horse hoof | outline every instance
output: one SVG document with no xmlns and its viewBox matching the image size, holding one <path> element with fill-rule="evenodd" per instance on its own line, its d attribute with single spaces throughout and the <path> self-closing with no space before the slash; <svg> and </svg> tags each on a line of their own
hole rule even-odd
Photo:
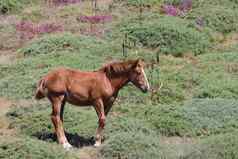
<svg viewBox="0 0 238 159">
<path fill-rule="evenodd" d="M 94 145 L 94 147 L 98 147 L 102 144 L 100 142 L 96 142 Z"/>
<path fill-rule="evenodd" d="M 64 149 L 69 150 L 72 148 L 72 145 L 68 143 L 64 143 L 63 146 Z"/>
</svg>

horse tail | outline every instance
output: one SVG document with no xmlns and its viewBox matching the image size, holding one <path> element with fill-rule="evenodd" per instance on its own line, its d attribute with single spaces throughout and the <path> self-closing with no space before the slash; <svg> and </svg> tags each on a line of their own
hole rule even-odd
<svg viewBox="0 0 238 159">
<path fill-rule="evenodd" d="M 38 83 L 35 95 L 35 99 L 39 100 L 45 97 L 46 96 L 45 85 L 45 80 L 43 79 L 41 79 Z"/>
</svg>

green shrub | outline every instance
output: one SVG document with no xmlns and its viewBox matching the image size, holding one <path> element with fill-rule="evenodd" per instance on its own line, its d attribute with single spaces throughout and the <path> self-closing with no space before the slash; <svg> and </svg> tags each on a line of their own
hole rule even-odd
<svg viewBox="0 0 238 159">
<path fill-rule="evenodd" d="M 213 74 L 206 75 L 200 83 L 194 90 L 194 97 L 199 98 L 218 98 L 237 99 L 238 95 L 238 86 L 237 79 L 236 79 L 232 77 L 226 76 L 226 74 L 223 75 L 215 73 L 211 73 Z M 214 80 L 217 79 L 219 80 Z"/>
<path fill-rule="evenodd" d="M 60 146 L 55 144 L 48 144 L 42 141 L 37 140 L 24 136 L 25 137 L 21 136 L 19 138 L 13 137 L 9 137 L 3 136 L 5 137 L 0 137 L 1 140 L 0 145 L 0 158 L 3 159 L 15 159 L 26 158 L 43 159 L 41 158 L 50 159 L 64 159 L 66 158 L 79 159 L 78 154 L 74 151 L 69 152 L 65 150 Z"/>
<path fill-rule="evenodd" d="M 106 141 L 100 151 L 104 159 L 113 159 L 111 158 L 117 159 L 129 159 L 127 158 L 134 159 L 142 158 L 145 159 L 157 159 L 162 158 L 162 155 L 159 148 L 159 138 L 156 136 L 146 135 L 140 132 L 131 132 L 127 133 L 117 133 L 115 134 Z"/>
<path fill-rule="evenodd" d="M 159 48 L 161 53 L 167 54 L 171 54 L 176 56 L 180 56 L 186 53 L 191 52 L 195 54 L 199 54 L 203 53 L 210 47 L 210 43 L 208 35 L 204 33 L 198 31 L 193 28 L 189 27 L 189 24 L 184 20 L 177 17 L 165 16 L 156 20 L 143 22 L 142 24 L 134 24 L 127 26 L 124 30 L 125 33 L 128 33 L 130 39 L 139 43 L 146 47 L 153 48 Z"/>
<path fill-rule="evenodd" d="M 196 77 L 199 79 L 197 84 L 194 88 L 193 92 L 193 97 L 198 98 L 222 98 L 237 99 L 238 95 L 238 84 L 236 81 L 237 66 L 236 64 L 238 61 L 238 56 L 236 52 L 226 52 L 222 53 L 213 53 L 200 56 L 199 59 L 200 63 L 198 67 L 203 68 L 196 72 L 200 76 Z"/>
<path fill-rule="evenodd" d="M 1 0 L 0 3 L 0 13 L 4 14 L 12 11 L 15 11 L 21 8 L 22 7 L 22 3 L 17 0 Z"/>
<path fill-rule="evenodd" d="M 230 132 L 238 129 L 238 121 L 237 113 L 238 111 L 238 101 L 236 100 L 220 99 L 195 99 L 193 100 L 185 103 L 185 104 L 182 108 L 182 115 L 186 121 L 191 123 L 193 129 L 196 133 L 198 135 L 203 135 L 220 134 L 226 132 Z"/>
<path fill-rule="evenodd" d="M 144 133 L 142 134 L 148 135 L 155 134 L 154 130 L 151 124 L 142 120 L 128 116 L 119 116 L 107 120 L 106 132 L 105 132 L 109 137 L 114 135 L 115 134 L 120 132 L 122 133 L 139 132 Z"/>
<path fill-rule="evenodd" d="M 131 116 L 135 117 L 150 124 L 151 129 L 158 134 L 164 135 L 167 136 L 181 136 L 192 135 L 193 133 L 192 126 L 190 122 L 186 121 L 182 114 L 181 109 L 181 108 L 177 106 L 167 105 L 150 105 L 142 106 L 144 105 L 140 105 L 138 106 L 123 106 L 120 111 L 127 113 Z"/>
<path fill-rule="evenodd" d="M 94 53 L 98 53 L 99 51 L 101 54 L 104 48 L 105 51 L 105 47 L 106 43 L 104 41 L 97 39 L 94 37 L 89 37 L 81 35 L 80 37 L 74 36 L 73 34 L 69 33 L 59 33 L 61 34 L 46 35 L 39 39 L 37 39 L 32 42 L 23 48 L 19 50 L 20 53 L 24 53 L 24 55 L 29 55 L 48 54 L 53 52 L 66 51 L 64 50 L 72 51 L 83 52 Z M 107 44 L 106 49 L 108 46 Z"/>
<path fill-rule="evenodd" d="M 190 159 L 233 159 L 237 159 L 238 153 L 237 148 L 238 150 L 238 141 L 237 132 L 233 132 L 235 133 L 230 133 L 214 136 L 208 138 L 203 140 L 202 141 L 195 149 L 186 156 L 183 158 Z"/>
<path fill-rule="evenodd" d="M 165 105 L 129 106 L 121 108 L 118 111 L 128 114 L 141 120 L 149 124 L 149 128 L 155 132 L 167 136 L 196 136 L 218 134 L 234 131 L 238 129 L 238 119 L 236 115 L 238 110 L 238 100 L 220 99 L 194 99 L 186 102 L 182 105 Z"/>
<path fill-rule="evenodd" d="M 237 31 L 238 25 L 238 19 L 237 21 L 238 11 L 235 9 L 234 9 L 221 5 L 222 6 L 205 5 L 207 6 L 197 8 L 193 10 L 190 12 L 189 17 L 191 19 L 197 19 L 198 17 L 202 19 L 204 21 L 204 25 L 214 30 L 215 31 L 223 33 L 228 33 Z"/>
<path fill-rule="evenodd" d="M 150 109 L 145 112 L 145 116 L 147 117 L 148 122 L 153 124 L 154 125 L 156 130 L 160 132 L 162 135 L 171 136 L 184 136 L 192 134 L 192 125 L 184 119 L 184 118 L 181 113 L 180 108 L 177 108 L 173 106 L 157 106 L 157 109 L 155 105 L 155 108 Z"/>
</svg>

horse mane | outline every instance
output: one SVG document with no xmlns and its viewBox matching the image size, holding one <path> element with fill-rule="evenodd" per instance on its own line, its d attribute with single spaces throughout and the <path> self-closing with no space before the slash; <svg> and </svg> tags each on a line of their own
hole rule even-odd
<svg viewBox="0 0 238 159">
<path fill-rule="evenodd" d="M 130 60 L 122 62 L 118 61 L 114 62 L 116 61 L 114 61 L 106 64 L 101 68 L 98 70 L 101 71 L 105 72 L 108 77 L 113 77 L 127 73 L 128 73 L 137 62 L 137 60 Z"/>
</svg>

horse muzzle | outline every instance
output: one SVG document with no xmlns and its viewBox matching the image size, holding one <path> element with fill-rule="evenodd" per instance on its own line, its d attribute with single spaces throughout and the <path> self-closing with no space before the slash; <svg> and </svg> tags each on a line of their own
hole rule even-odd
<svg viewBox="0 0 238 159">
<path fill-rule="evenodd" d="M 143 93 L 146 93 L 150 90 L 149 87 L 145 86 L 141 86 L 140 88 Z"/>
</svg>

